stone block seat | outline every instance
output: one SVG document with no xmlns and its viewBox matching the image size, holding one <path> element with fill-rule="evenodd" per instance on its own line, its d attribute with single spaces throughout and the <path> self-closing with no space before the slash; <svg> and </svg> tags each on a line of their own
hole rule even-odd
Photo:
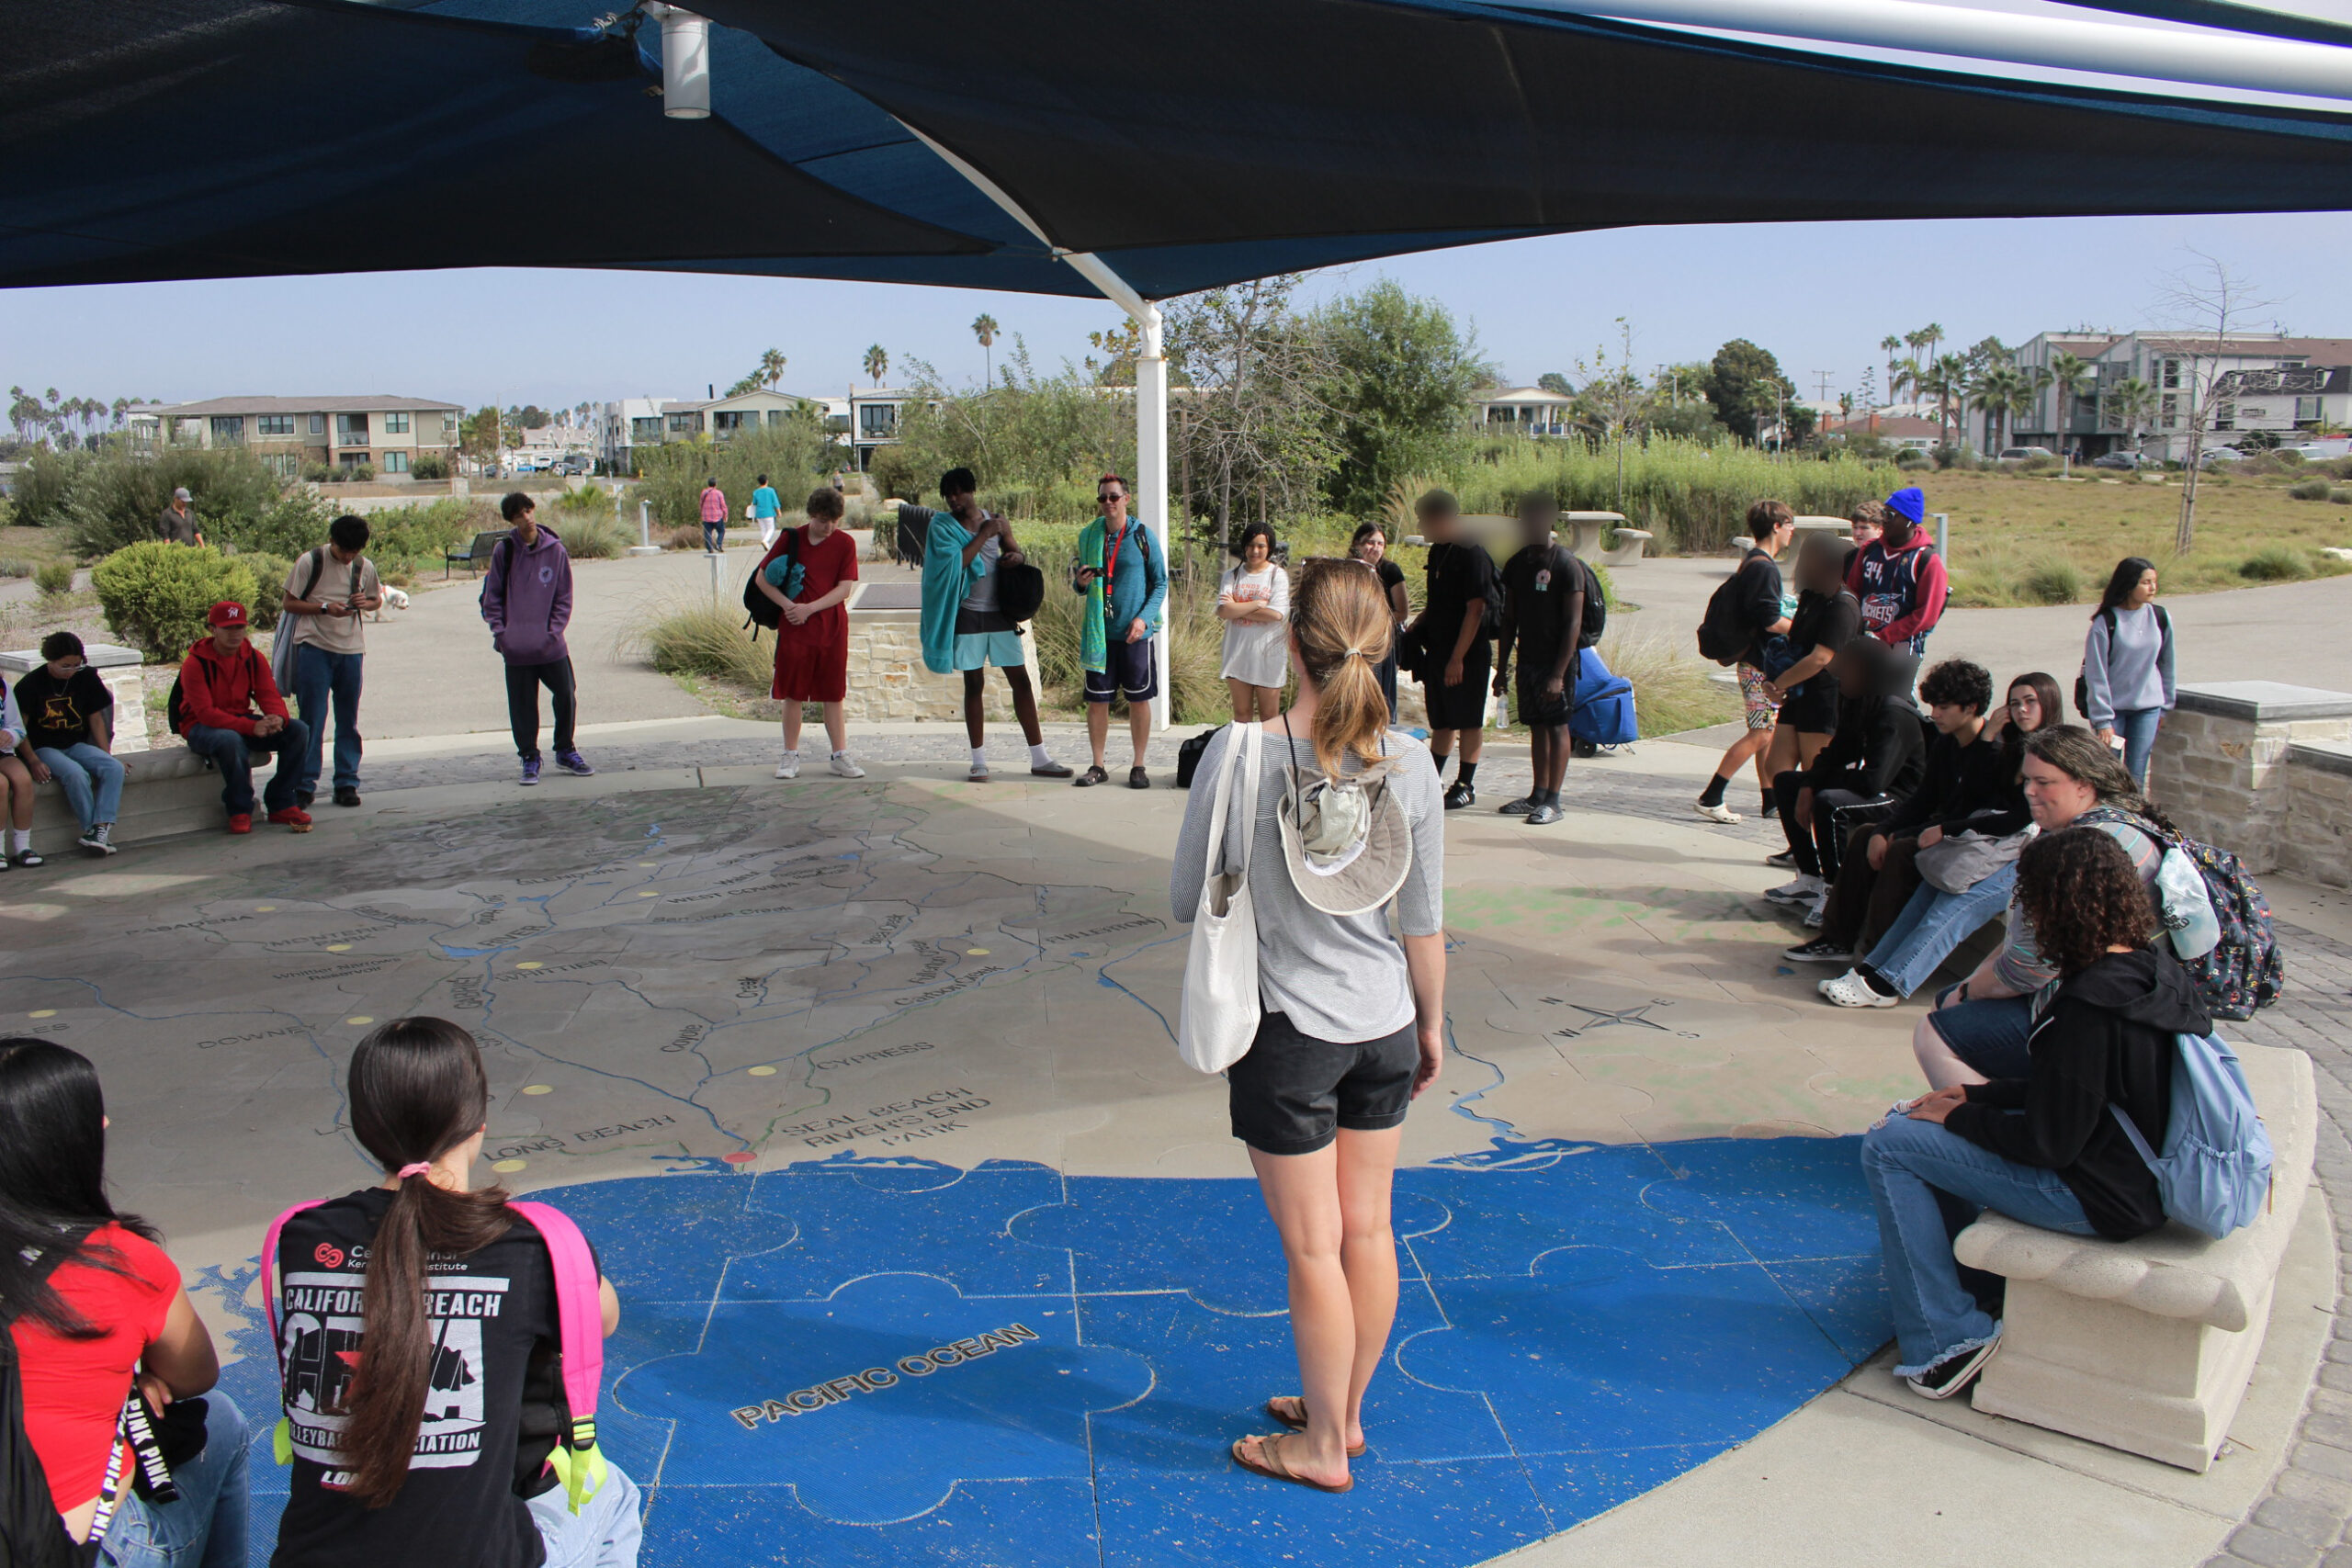
<svg viewBox="0 0 2352 1568">
<path fill-rule="evenodd" d="M 198 830 L 224 831 L 226 823 L 220 774 L 212 763 L 180 743 L 155 750 L 118 753 L 127 773 L 113 840 L 119 845 Z M 70 848 L 80 828 L 62 788 L 53 782 L 37 788 L 34 818 L 36 843 L 51 857 Z M 257 795 L 277 763 L 267 757 L 254 758 L 254 784 Z"/>
<path fill-rule="evenodd" d="M 2311 1059 L 2299 1050 L 2235 1044 L 2274 1148 L 2272 1201 L 2253 1223 L 2217 1243 L 2177 1224 L 2124 1243 L 2053 1234 L 1989 1212 L 1961 1233 L 1954 1246 L 1960 1262 L 2007 1280 L 2002 1345 L 1975 1384 L 1973 1407 L 2201 1472 L 2210 1467 L 2234 1418 L 2265 1339 L 2277 1277 L 2311 1181 L 2318 1110 Z"/>
</svg>

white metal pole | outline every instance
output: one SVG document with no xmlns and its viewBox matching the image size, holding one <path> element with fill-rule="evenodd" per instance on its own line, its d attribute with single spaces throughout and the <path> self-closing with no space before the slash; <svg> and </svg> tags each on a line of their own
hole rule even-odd
<svg viewBox="0 0 2352 1568">
<path fill-rule="evenodd" d="M 1136 365 L 1137 495 L 1140 516 L 1159 547 L 1169 574 L 1169 602 L 1171 608 L 1174 596 L 1173 565 L 1170 544 L 1167 366 L 1163 349 L 1161 313 L 1157 306 L 1144 301 L 1138 320 L 1143 340 Z M 1171 724 L 1172 649 L 1169 615 L 1165 614 L 1154 640 L 1160 679 L 1152 704 L 1151 722 L 1154 732 L 1165 731 Z"/>
</svg>

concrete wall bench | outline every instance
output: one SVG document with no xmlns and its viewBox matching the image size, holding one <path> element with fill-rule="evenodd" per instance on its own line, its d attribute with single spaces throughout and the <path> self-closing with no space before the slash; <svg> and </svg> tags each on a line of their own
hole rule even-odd
<svg viewBox="0 0 2352 1568">
<path fill-rule="evenodd" d="M 2256 1222 L 2217 1243 L 2176 1224 L 2128 1244 L 2069 1236 L 1989 1213 L 1960 1233 L 1954 1252 L 1962 1263 L 2007 1279 L 2003 1344 L 1976 1383 L 1973 1407 L 2199 1472 L 2208 1470 L 2235 1416 L 2267 1335 L 2275 1281 L 2311 1181 L 2318 1111 L 2311 1059 L 2299 1050 L 2236 1044 L 2274 1148 L 2273 1199 Z"/>
<path fill-rule="evenodd" d="M 225 831 L 226 817 L 220 795 L 222 780 L 212 764 L 181 744 L 161 749 L 117 754 L 127 772 L 113 841 L 118 845 L 198 830 Z M 53 782 L 37 788 L 34 820 L 37 844 L 53 860 L 62 852 L 68 853 L 80 828 L 62 788 Z M 257 795 L 277 763 L 266 757 L 254 758 L 254 781 Z"/>
</svg>

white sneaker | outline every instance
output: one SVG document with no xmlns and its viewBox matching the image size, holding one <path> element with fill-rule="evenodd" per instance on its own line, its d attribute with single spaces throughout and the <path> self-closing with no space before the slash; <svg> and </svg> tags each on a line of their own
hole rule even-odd
<svg viewBox="0 0 2352 1568">
<path fill-rule="evenodd" d="M 118 847 L 111 844 L 110 838 L 113 823 L 98 823 L 77 840 L 77 845 L 96 854 L 111 855 L 118 852 Z"/>
<path fill-rule="evenodd" d="M 1764 897 L 1777 903 L 1792 904 L 1808 903 L 1823 896 L 1826 890 L 1822 878 L 1815 874 L 1801 874 L 1794 880 L 1766 891 Z"/>
<path fill-rule="evenodd" d="M 846 751 L 833 753 L 830 759 L 830 771 L 839 777 L 856 779 L 865 777 L 865 772 L 854 761 Z"/>
<path fill-rule="evenodd" d="M 1715 822 L 1727 825 L 1737 824 L 1743 820 L 1741 816 L 1722 804 L 1709 805 L 1702 802 L 1694 804 L 1695 812 L 1703 818 Z"/>
<path fill-rule="evenodd" d="M 775 778 L 787 780 L 797 778 L 800 765 L 800 754 L 797 750 L 785 752 L 774 773 Z"/>
<path fill-rule="evenodd" d="M 1843 1008 L 1892 1008 L 1901 1005 L 1902 998 L 1883 995 L 1866 983 L 1857 971 L 1850 970 L 1836 978 L 1820 982 L 1817 988 L 1822 996 L 1832 1004 Z"/>
<path fill-rule="evenodd" d="M 1802 924 L 1807 929 L 1821 929 L 1826 923 L 1826 896 L 1814 900 L 1807 908 Z"/>
</svg>

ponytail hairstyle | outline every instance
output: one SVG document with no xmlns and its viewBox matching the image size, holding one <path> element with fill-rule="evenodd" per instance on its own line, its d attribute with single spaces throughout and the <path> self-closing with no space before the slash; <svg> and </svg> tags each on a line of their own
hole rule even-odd
<svg viewBox="0 0 2352 1568">
<path fill-rule="evenodd" d="M 1363 561 L 1317 559 L 1303 564 L 1294 587 L 1288 625 L 1304 679 L 1312 682 L 1318 695 L 1312 737 L 1318 768 L 1336 777 L 1350 752 L 1367 764 L 1381 759 L 1380 740 L 1391 719 L 1375 668 L 1389 653 L 1393 617 L 1375 572 Z"/>
<path fill-rule="evenodd" d="M 115 1212 L 106 1195 L 104 1171 L 104 1107 L 98 1076 L 88 1059 L 69 1048 L 36 1037 L 0 1038 L 0 1321 L 25 1317 L 68 1339 L 102 1337 L 107 1328 L 82 1319 L 55 1290 L 32 1258 L 67 1240 L 78 1243 L 90 1231 L 112 1223 L 153 1242 L 160 1235 L 142 1219 Z M 128 1276 L 130 1269 L 104 1247 L 81 1250 L 80 1262 Z"/>
<path fill-rule="evenodd" d="M 501 1237 L 517 1218 L 499 1187 L 463 1193 L 437 1187 L 417 1166 L 427 1165 L 472 1138 L 484 1126 L 489 1089 L 478 1044 L 465 1030 L 443 1019 L 411 1016 L 373 1029 L 356 1047 L 346 1083 L 353 1131 L 388 1174 L 401 1176 L 391 1202 L 370 1244 L 362 1297 L 363 1356 L 342 1413 L 348 1418 L 340 1447 L 352 1476 L 347 1489 L 371 1509 L 390 1504 L 404 1484 L 429 1386 L 435 1349 L 424 1300 L 428 1256 L 465 1257 Z"/>
</svg>

